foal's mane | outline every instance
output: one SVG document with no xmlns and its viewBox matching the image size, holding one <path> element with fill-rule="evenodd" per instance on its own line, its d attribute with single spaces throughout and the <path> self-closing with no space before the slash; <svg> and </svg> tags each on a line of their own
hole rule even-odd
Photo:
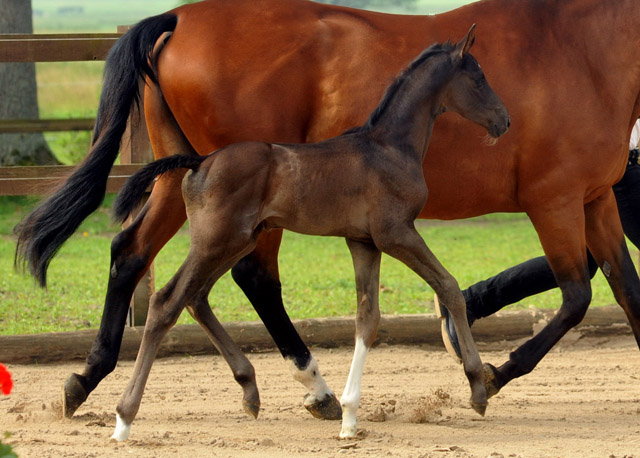
<svg viewBox="0 0 640 458">
<path fill-rule="evenodd" d="M 432 57 L 453 50 L 454 44 L 450 41 L 442 43 L 436 43 L 427 48 L 404 69 L 387 88 L 380 102 L 370 115 L 366 122 L 361 126 L 352 128 L 344 132 L 343 135 L 354 133 L 369 129 L 374 126 L 385 111 L 401 86 L 411 77 L 412 73 L 426 61 Z"/>
</svg>

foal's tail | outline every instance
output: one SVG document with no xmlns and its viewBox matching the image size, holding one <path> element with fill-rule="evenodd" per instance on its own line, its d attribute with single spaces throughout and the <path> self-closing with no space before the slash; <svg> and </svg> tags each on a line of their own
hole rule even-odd
<svg viewBox="0 0 640 458">
<path fill-rule="evenodd" d="M 185 168 L 193 170 L 197 170 L 200 165 L 208 156 L 197 156 L 175 155 L 152 162 L 138 171 L 130 177 L 121 189 L 114 202 L 112 209 L 114 219 L 119 222 L 123 222 L 139 203 L 146 190 L 151 184 L 157 176 L 176 169 Z"/>
<path fill-rule="evenodd" d="M 42 286 L 46 286 L 46 274 L 49 263 L 60 247 L 75 231 L 83 220 L 96 210 L 104 198 L 109 172 L 118 154 L 119 147 L 131 109 L 139 99 L 138 82 L 146 76 L 153 82 L 158 82 L 150 61 L 154 46 L 163 33 L 174 31 L 178 18 L 173 14 L 164 14 L 143 20 L 121 37 L 111 49 L 106 60 L 103 85 L 90 152 L 85 159 L 56 191 L 27 216 L 14 230 L 18 236 L 14 265 L 27 268 Z"/>
</svg>

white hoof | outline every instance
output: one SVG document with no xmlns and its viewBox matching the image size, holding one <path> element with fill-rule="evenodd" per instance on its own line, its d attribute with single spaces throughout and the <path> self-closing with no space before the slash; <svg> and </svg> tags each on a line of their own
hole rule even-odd
<svg viewBox="0 0 640 458">
<path fill-rule="evenodd" d="M 128 439 L 130 432 L 131 424 L 127 424 L 120 416 L 121 415 L 117 414 L 117 421 L 116 425 L 115 430 L 111 438 L 119 441 L 123 441 Z"/>
<path fill-rule="evenodd" d="M 356 436 L 357 430 L 357 426 L 356 409 L 353 408 L 353 406 L 348 406 L 344 404 L 342 405 L 343 411 L 343 417 L 342 426 L 340 434 L 340 438 L 352 438 Z"/>
<path fill-rule="evenodd" d="M 352 438 L 356 437 L 357 428 L 355 424 L 353 424 L 347 425 L 343 424 L 342 427 L 339 437 L 343 439 Z"/>
</svg>

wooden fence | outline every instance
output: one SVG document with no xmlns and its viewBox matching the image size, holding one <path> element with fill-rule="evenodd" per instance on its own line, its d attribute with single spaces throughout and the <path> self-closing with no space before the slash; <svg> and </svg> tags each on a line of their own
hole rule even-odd
<svg viewBox="0 0 640 458">
<path fill-rule="evenodd" d="M 50 62 L 73 61 L 93 61 L 104 60 L 109 50 L 117 40 L 129 27 L 121 25 L 116 33 L 55 34 L 0 34 L 0 62 Z M 112 167 L 107 185 L 107 192 L 117 192 L 128 177 L 153 157 L 143 116 L 134 111 L 131 115 L 127 129 L 123 138 L 120 153 L 120 164 Z M 28 195 L 47 194 L 61 178 L 69 175 L 73 170 L 73 166 L 17 166 L 15 167 L 0 167 L 0 195 Z M 18 133 L 31 132 L 93 130 L 94 119 L 16 119 L 0 120 L 0 133 Z M 129 325 L 143 325 L 145 321 L 149 297 L 154 288 L 153 266 L 141 281 L 135 293 L 132 301 L 129 319 Z"/>
</svg>

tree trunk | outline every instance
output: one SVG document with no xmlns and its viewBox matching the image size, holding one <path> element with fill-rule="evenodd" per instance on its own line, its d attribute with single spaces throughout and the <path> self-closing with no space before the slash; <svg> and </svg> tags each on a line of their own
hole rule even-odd
<svg viewBox="0 0 640 458">
<path fill-rule="evenodd" d="M 37 89 L 34 63 L 0 63 L 0 119 L 38 119 Z M 58 163 L 52 154 L 41 132 L 24 134 L 0 134 L 0 165 L 41 165 Z M 31 0 L 0 0 L 0 33 L 33 33 Z"/>
</svg>

